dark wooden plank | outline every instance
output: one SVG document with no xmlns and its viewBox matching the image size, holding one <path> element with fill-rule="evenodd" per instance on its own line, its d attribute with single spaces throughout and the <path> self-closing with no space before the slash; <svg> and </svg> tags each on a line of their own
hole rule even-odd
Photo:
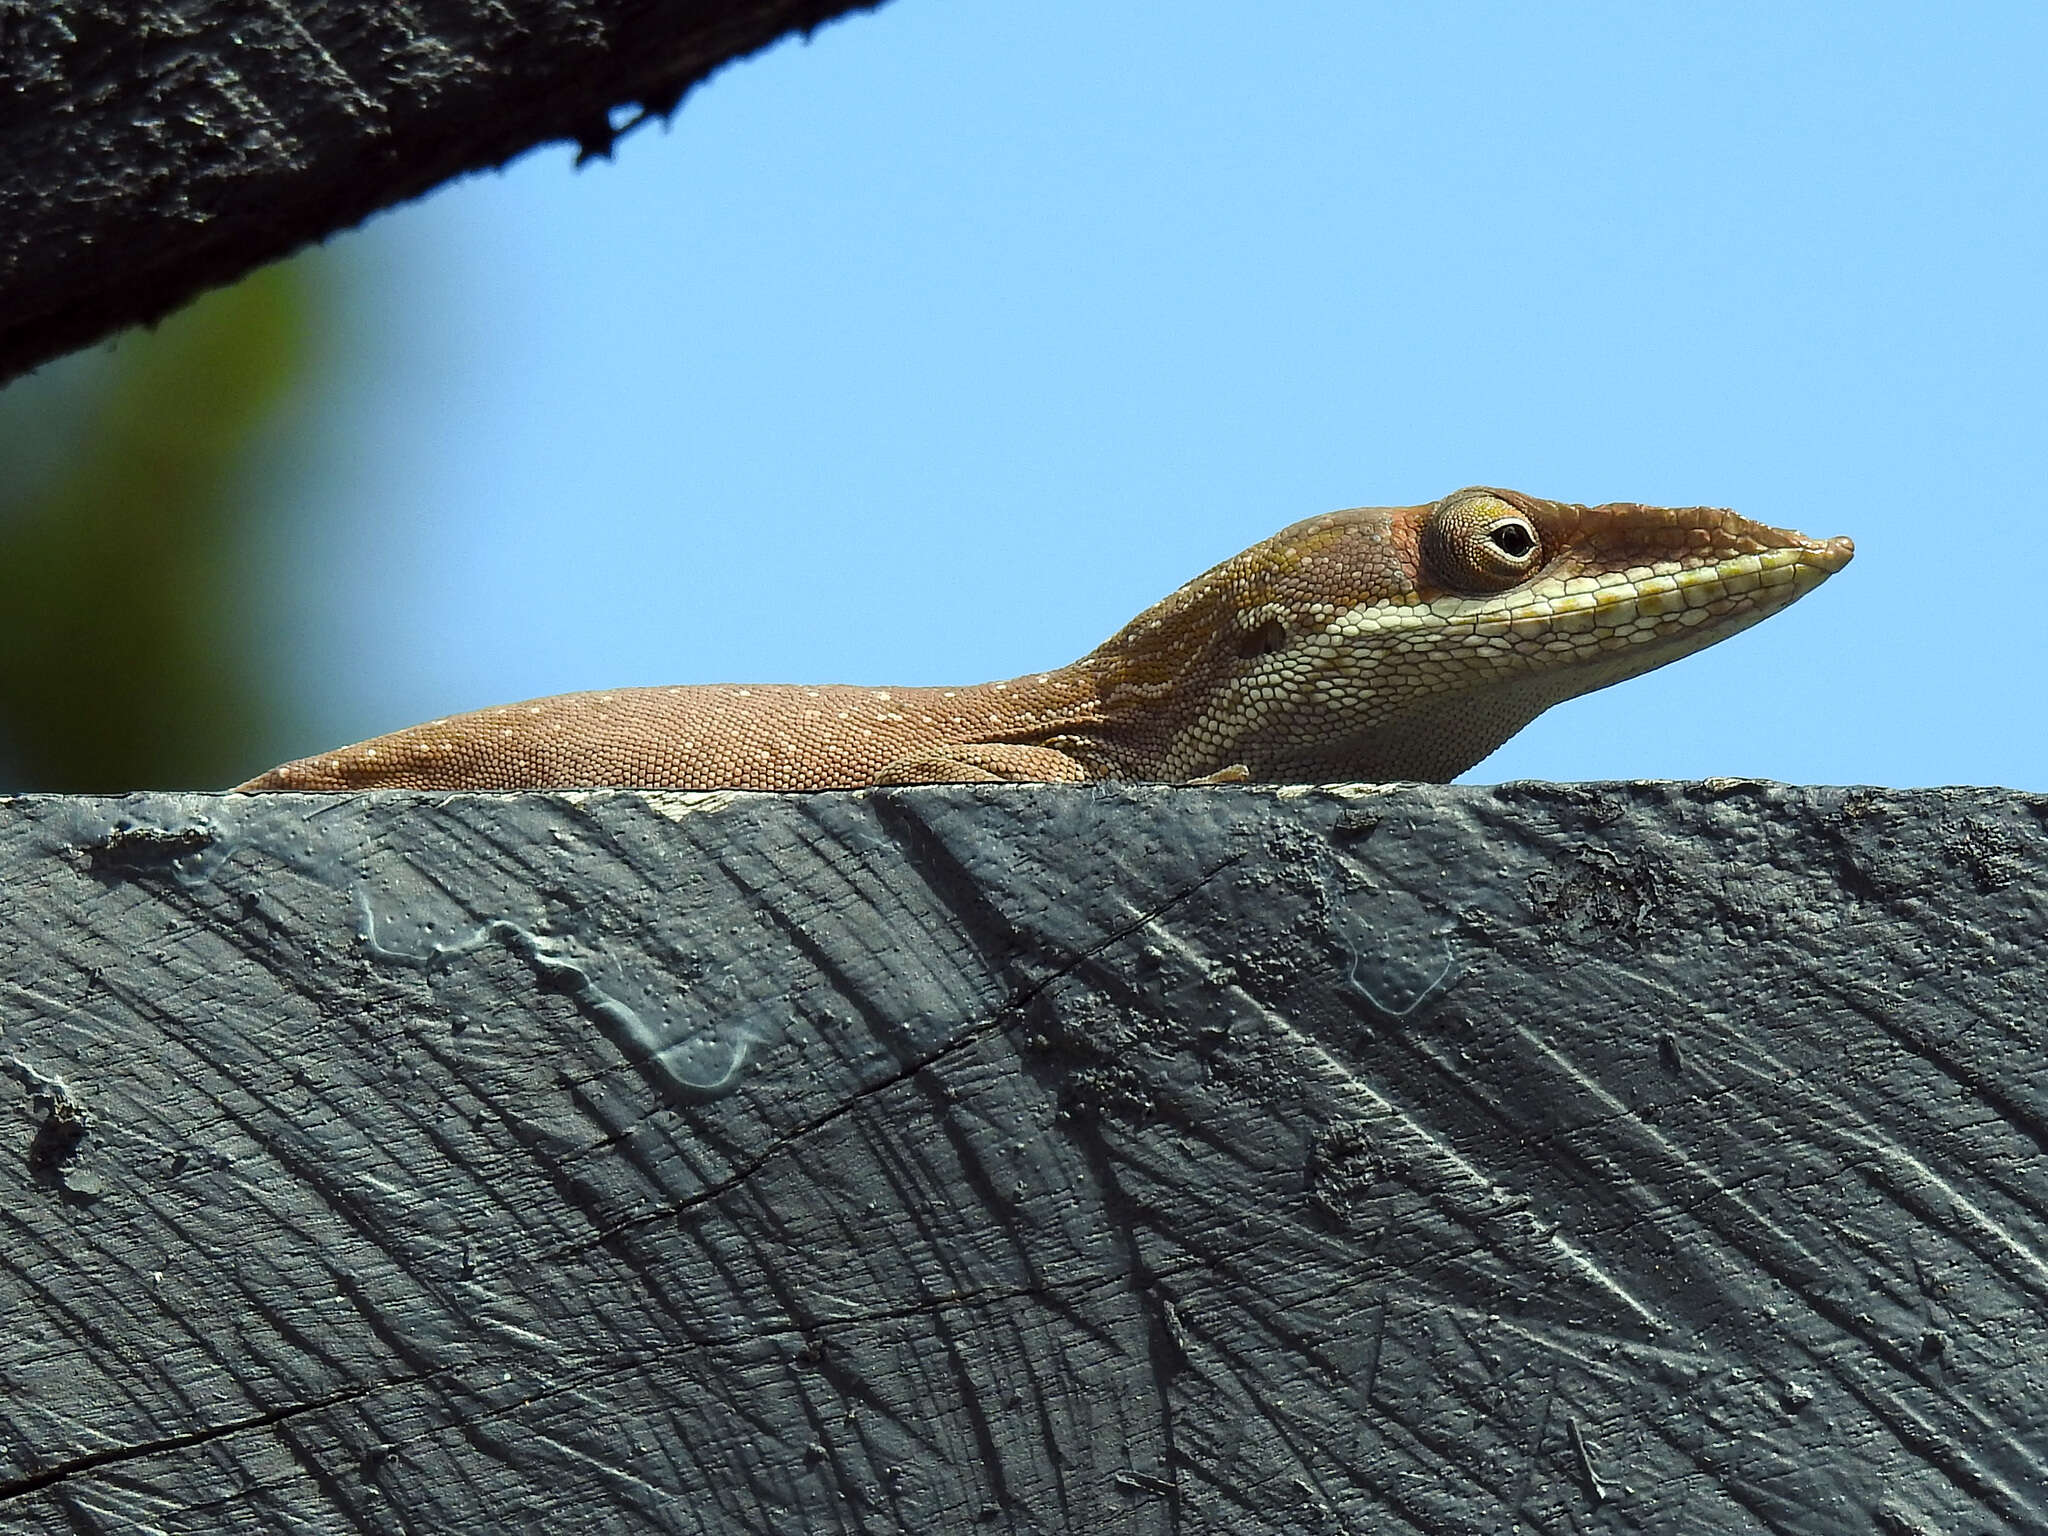
<svg viewBox="0 0 2048 1536">
<path fill-rule="evenodd" d="M 459 175 L 497 166 L 549 140 L 575 140 L 590 154 L 607 154 L 618 129 L 672 112 L 686 91 L 728 62 L 881 0 L 294 0 L 253 6 L 241 0 L 50 0 L 0 18 L 0 382 L 130 324 L 155 321 L 192 297 Z"/>
<path fill-rule="evenodd" d="M 1731 783 L 1348 790 L 990 787 L 800 797 L 663 795 L 21 798 L 0 802 L 0 1118 L 17 1150 L 0 1164 L 0 1528 L 11 1530 L 1348 1531 L 2027 1531 L 2048 1528 L 2048 801 L 2007 791 L 1817 790 Z"/>
</svg>

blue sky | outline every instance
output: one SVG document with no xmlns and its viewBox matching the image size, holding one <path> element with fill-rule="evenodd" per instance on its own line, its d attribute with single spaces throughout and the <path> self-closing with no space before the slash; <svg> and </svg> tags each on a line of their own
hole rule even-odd
<svg viewBox="0 0 2048 1536">
<path fill-rule="evenodd" d="M 276 635 L 318 726 L 301 752 L 459 709 L 582 687 L 696 681 L 963 682 L 1070 661 L 1187 577 L 1297 518 L 1339 506 L 1417 502 L 1476 481 L 1567 499 L 1721 504 L 1817 535 L 1853 534 L 1857 562 L 1791 611 L 1705 655 L 1550 712 L 1468 779 L 1755 776 L 1822 782 L 2047 784 L 2044 459 L 2048 344 L 2048 8 L 2012 6 L 1145 4 L 897 0 L 727 70 L 689 98 L 669 129 L 645 128 L 580 173 L 562 146 L 388 214 L 329 248 L 348 280 L 348 376 L 318 400 L 333 463 L 281 559 Z"/>
</svg>

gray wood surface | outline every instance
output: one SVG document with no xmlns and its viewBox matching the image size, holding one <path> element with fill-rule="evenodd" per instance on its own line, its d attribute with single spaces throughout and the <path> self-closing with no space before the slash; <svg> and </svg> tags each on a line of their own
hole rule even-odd
<svg viewBox="0 0 2048 1536">
<path fill-rule="evenodd" d="M 1023 786 L 839 794 L 18 798 L 0 809 L 0 1520 L 4 1531 L 2042 1532 L 2048 1525 L 2048 801 L 2005 791 L 1889 792 L 1714 783 L 1365 790 Z"/>
<path fill-rule="evenodd" d="M 569 138 L 593 154 L 608 153 L 618 128 L 672 111 L 687 90 L 728 62 L 881 0 L 138 0 L 12 0 L 0 10 L 0 382 L 130 324 L 155 321 L 195 295 L 461 174 L 498 166 L 542 143 Z"/>
</svg>

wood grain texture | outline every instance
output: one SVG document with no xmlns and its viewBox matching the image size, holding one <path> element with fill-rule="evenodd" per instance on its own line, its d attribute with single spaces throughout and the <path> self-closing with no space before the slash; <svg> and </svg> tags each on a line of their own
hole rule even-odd
<svg viewBox="0 0 2048 1536">
<path fill-rule="evenodd" d="M 55 0 L 0 15 L 0 366 L 0 382 L 131 324 L 153 321 L 200 293 L 464 173 L 495 167 L 547 141 L 570 139 L 599 154 L 637 114 L 667 115 L 688 89 L 728 62 L 880 0 L 272 0 Z"/>
<path fill-rule="evenodd" d="M 0 1530 L 1346 1531 L 2019 1532 L 2048 1524 L 2048 801 L 2011 792 L 1796 789 L 1747 783 L 1317 790 L 991 785 L 833 794 L 18 798 L 0 804 Z"/>
</svg>

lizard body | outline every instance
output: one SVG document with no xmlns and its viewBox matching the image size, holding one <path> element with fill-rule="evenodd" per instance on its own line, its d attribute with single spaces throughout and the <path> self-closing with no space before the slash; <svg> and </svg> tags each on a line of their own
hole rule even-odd
<svg viewBox="0 0 2048 1536">
<path fill-rule="evenodd" d="M 238 787 L 244 790 L 643 788 L 804 790 L 979 780 L 1448 780 L 1479 761 L 1549 705 L 1664 664 L 1750 626 L 1814 588 L 1853 556 L 1849 539 L 1814 540 L 1715 509 L 1568 505 L 1492 488 L 1470 488 L 1425 506 L 1342 510 L 1297 523 L 1192 580 L 1075 663 L 1044 673 L 960 688 L 767 685 L 630 688 L 563 695 L 452 716 L 278 767 Z"/>
</svg>

